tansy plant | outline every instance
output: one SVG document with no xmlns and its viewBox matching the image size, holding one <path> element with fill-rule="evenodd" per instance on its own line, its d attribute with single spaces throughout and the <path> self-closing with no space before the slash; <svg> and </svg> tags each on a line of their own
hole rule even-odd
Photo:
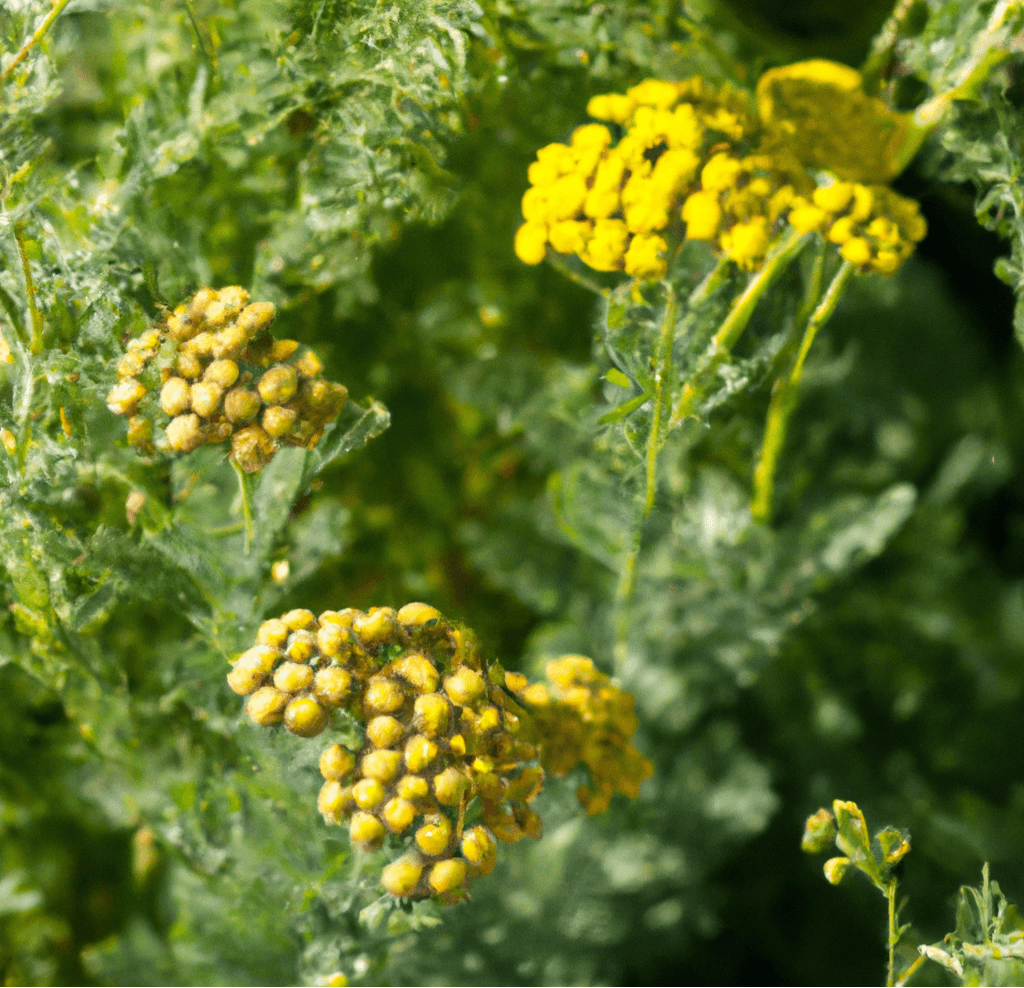
<svg viewBox="0 0 1024 988">
<path fill-rule="evenodd" d="M 833 843 L 843 854 L 826 860 L 823 873 L 830 884 L 838 885 L 853 868 L 860 871 L 885 896 L 888 906 L 888 963 L 887 986 L 902 985 L 908 982 L 927 959 L 940 965 L 962 985 L 1013 984 L 1024 974 L 1024 922 L 1000 890 L 998 883 L 990 881 L 988 862 L 983 867 L 981 888 L 961 887 L 957 911 L 957 928 L 939 943 L 917 945 L 917 958 L 897 975 L 895 949 L 911 925 L 897 922 L 903 904 L 897 905 L 897 867 L 910 850 L 909 836 L 893 827 L 884 827 L 871 840 L 864 815 L 855 802 L 835 800 L 831 812 L 823 807 L 807 819 L 801 846 L 806 853 L 826 853 Z"/>
<path fill-rule="evenodd" d="M 841 957 L 850 980 L 873 978 L 872 913 L 851 893 L 842 925 L 828 909 L 790 907 L 826 894 L 794 867 L 789 819 L 828 792 L 860 791 L 915 832 L 914 902 L 940 901 L 982 847 L 1007 887 L 1020 883 L 1019 698 L 1024 687 L 1021 375 L 989 254 L 1009 244 L 997 277 L 1024 288 L 1020 4 L 1006 0 L 901 0 L 892 6 L 707 0 L 584 4 L 566 0 L 244 0 L 21 1 L 0 4 L 0 964 L 3 982 L 33 984 L 660 983 L 680 971 L 738 984 L 754 970 L 786 983 L 819 983 L 821 957 Z M 991 882 L 964 897 L 954 934 L 925 951 L 958 978 L 1017 979 L 1017 916 Z M 874 843 L 853 803 L 829 811 L 840 843 L 828 874 L 864 874 L 896 909 L 895 830 Z M 908 968 L 917 934 L 902 933 L 892 965 Z"/>
</svg>

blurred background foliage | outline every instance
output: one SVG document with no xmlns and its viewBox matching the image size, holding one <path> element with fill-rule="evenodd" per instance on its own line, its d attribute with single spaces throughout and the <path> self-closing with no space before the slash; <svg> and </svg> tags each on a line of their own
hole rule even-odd
<svg viewBox="0 0 1024 988">
<path fill-rule="evenodd" d="M 645 529 L 626 641 L 616 660 L 614 598 L 633 523 L 635 425 L 596 421 L 624 396 L 607 382 L 606 303 L 548 265 L 526 269 L 510 249 L 530 160 L 584 119 L 587 98 L 650 78 L 754 81 L 765 67 L 817 55 L 860 64 L 891 10 L 886 0 L 834 2 L 491 0 L 146 2 L 73 0 L 0 89 L 0 329 L 11 358 L 0 366 L 0 423 L 16 440 L 4 453 L 0 537 L 5 574 L 0 635 L 0 966 L 6 983 L 321 984 L 340 972 L 353 984 L 652 984 L 680 971 L 707 983 L 873 983 L 883 979 L 883 918 L 868 883 L 837 892 L 798 848 L 804 817 L 836 798 L 857 800 L 872 821 L 910 829 L 914 850 L 905 863 L 909 953 L 953 927 L 954 892 L 987 862 L 1011 900 L 1024 896 L 1024 757 L 1018 737 L 1024 676 L 1024 378 L 1011 289 L 1021 283 L 1022 62 L 1009 58 L 974 102 L 957 104 L 896 187 L 920 199 L 931 233 L 898 277 L 859 280 L 816 345 L 782 463 L 775 525 L 755 525 L 748 509 L 750 476 L 768 404 L 773 302 L 762 305 L 733 379 L 697 428 L 671 433 L 662 454 L 658 504 Z M 639 745 L 657 767 L 635 804 L 618 799 L 603 818 L 583 819 L 569 785 L 550 784 L 540 799 L 545 839 L 507 849 L 464 906 L 399 908 L 378 898 L 379 860 L 361 858 L 315 813 L 318 747 L 244 722 L 223 675 L 262 619 L 292 607 L 394 606 L 423 599 L 473 628 L 506 667 L 535 673 L 561 652 L 586 652 L 638 697 Z M 350 417 L 333 461 L 285 450 L 255 485 L 256 543 L 244 552 L 234 476 L 212 449 L 173 462 L 139 460 L 104 405 L 122 342 L 204 285 L 241 284 L 280 308 L 275 333 L 312 345 L 370 418 Z M 994 4 L 916 0 L 883 66 L 888 93 L 909 107 L 944 86 Z M 5 68 L 50 6 L 0 0 Z M 32 312 L 15 231 L 31 266 L 45 346 L 32 348 Z M 132 491 L 147 497 L 138 515 L 124 507 Z"/>
</svg>

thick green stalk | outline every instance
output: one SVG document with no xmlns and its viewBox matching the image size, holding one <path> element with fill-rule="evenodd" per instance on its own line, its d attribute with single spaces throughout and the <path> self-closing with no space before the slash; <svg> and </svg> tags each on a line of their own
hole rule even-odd
<svg viewBox="0 0 1024 988">
<path fill-rule="evenodd" d="M 794 409 L 805 362 L 817 332 L 832 314 L 855 269 L 849 262 L 844 262 L 826 292 L 824 297 L 809 318 L 794 365 L 787 379 L 778 382 L 772 394 L 768 412 L 762 450 L 754 472 L 751 512 L 756 521 L 765 522 L 770 520 L 775 478 L 779 457 L 784 444 L 788 423 Z"/>
</svg>

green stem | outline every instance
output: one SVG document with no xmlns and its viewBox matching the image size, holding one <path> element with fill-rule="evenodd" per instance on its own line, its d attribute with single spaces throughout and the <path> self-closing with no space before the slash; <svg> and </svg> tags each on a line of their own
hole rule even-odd
<svg viewBox="0 0 1024 988">
<path fill-rule="evenodd" d="M 249 554 L 253 539 L 253 524 L 250 491 L 247 474 L 231 459 L 232 466 L 236 473 L 239 483 L 244 526 L 244 553 Z"/>
<path fill-rule="evenodd" d="M 779 456 L 784 444 L 788 423 L 796 404 L 797 394 L 807 356 L 819 329 L 830 317 L 854 271 L 853 265 L 845 261 L 826 292 L 824 297 L 809 318 L 794 365 L 787 379 L 779 381 L 773 391 L 769 407 L 762 450 L 754 472 L 751 512 L 755 520 L 766 524 L 770 519 L 775 477 Z"/>
<path fill-rule="evenodd" d="M 747 325 L 760 299 L 812 235 L 801 234 L 794 227 L 787 227 L 786 231 L 767 256 L 762 267 L 733 305 L 713 339 L 706 356 L 713 357 L 730 351 Z"/>
<path fill-rule="evenodd" d="M 654 398 L 651 427 L 648 438 L 647 451 L 646 492 L 643 519 L 649 517 L 655 503 L 656 479 L 656 470 L 661 421 L 664 409 L 665 393 L 665 386 L 671 371 L 671 362 L 678 308 L 678 301 L 674 287 L 670 284 L 667 289 L 666 305 L 658 342 L 656 360 Z"/>
<path fill-rule="evenodd" d="M 896 988 L 901 988 L 926 960 L 925 955 L 921 954 L 915 960 L 900 976 L 895 983 Z"/>
<path fill-rule="evenodd" d="M 614 658 L 620 669 L 624 661 L 629 627 L 627 609 L 632 595 L 644 524 L 654 506 L 656 487 L 656 471 L 661 419 L 664 412 L 665 389 L 671 370 L 671 357 L 679 308 L 677 295 L 673 287 L 669 286 L 665 313 L 662 321 L 657 352 L 655 387 L 655 398 L 651 431 L 648 439 L 645 499 L 634 523 L 631 543 L 626 562 L 620 574 L 616 590 L 616 609 Z M 719 289 L 726 279 L 730 262 L 723 257 L 704 280 L 692 292 L 686 302 L 688 312 L 684 325 L 685 332 L 694 318 L 694 311 Z"/>
<path fill-rule="evenodd" d="M 603 287 L 597 282 L 576 270 L 562 259 L 559 255 L 550 249 L 547 255 L 548 262 L 563 275 L 587 290 L 599 295 L 607 295 L 607 289 Z"/>
<path fill-rule="evenodd" d="M 887 988 L 894 988 L 895 980 L 895 947 L 899 937 L 896 928 L 896 915 L 895 900 L 897 885 L 896 880 L 892 880 L 884 887 L 888 905 L 888 959 Z"/>
<path fill-rule="evenodd" d="M 15 224 L 14 233 L 20 257 L 22 263 L 32 327 L 32 337 L 29 346 L 31 355 L 36 355 L 40 353 L 43 347 L 42 340 L 43 323 L 41 314 L 36 304 L 34 286 L 31 273 L 30 263 L 24 241 L 24 237 L 21 228 Z"/>
<path fill-rule="evenodd" d="M 673 423 L 677 424 L 692 415 L 702 391 L 707 371 L 718 361 L 727 355 L 748 323 L 760 299 L 813 234 L 802 235 L 791 226 L 769 253 L 761 269 L 734 303 L 726 317 L 698 362 L 690 382 L 685 385 L 673 414 Z"/>
<path fill-rule="evenodd" d="M 876 37 L 871 49 L 860 70 L 866 91 L 873 94 L 877 92 L 883 69 L 891 56 L 904 24 L 915 4 L 915 0 L 900 0 Z"/>
<path fill-rule="evenodd" d="M 994 9 L 985 28 L 975 39 L 971 55 L 959 75 L 959 80 L 948 90 L 930 99 L 915 110 L 913 116 L 913 131 L 900 151 L 898 162 L 900 172 L 909 164 L 926 137 L 939 122 L 953 101 L 973 98 L 994 67 L 1011 55 L 1012 51 L 1007 39 L 1003 34 L 1003 29 L 1010 16 L 1020 5 L 1020 0 L 1001 0 Z"/>
<path fill-rule="evenodd" d="M 7 81 L 16 66 L 26 57 L 33 46 L 38 43 L 47 32 L 53 23 L 71 0 L 57 0 L 50 12 L 33 34 L 22 47 L 12 61 L 0 75 L 0 88 Z"/>
</svg>

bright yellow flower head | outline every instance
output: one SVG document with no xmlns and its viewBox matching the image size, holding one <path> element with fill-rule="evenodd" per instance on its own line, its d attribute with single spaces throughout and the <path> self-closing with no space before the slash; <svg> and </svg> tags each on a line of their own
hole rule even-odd
<svg viewBox="0 0 1024 988">
<path fill-rule="evenodd" d="M 664 256 L 667 250 L 667 243 L 662 237 L 654 235 L 633 237 L 624 259 L 624 268 L 626 273 L 641 279 L 655 279 L 663 277 L 667 270 L 667 263 Z"/>
<path fill-rule="evenodd" d="M 860 272 L 894 273 L 924 235 L 925 225 L 916 205 L 881 185 L 863 184 L 873 176 L 890 177 L 897 169 L 907 121 L 862 92 L 860 75 L 853 69 L 820 59 L 765 72 L 757 87 L 758 120 L 748 95 L 728 85 L 714 87 L 697 77 L 681 82 L 647 79 L 622 94 L 595 95 L 587 105 L 591 116 L 622 128 L 617 144 L 612 129 L 599 122 L 576 128 L 569 144 L 552 143 L 541 149 L 529 170 L 530 187 L 522 198 L 524 223 L 515 236 L 515 253 L 528 264 L 540 263 L 549 247 L 559 254 L 574 255 L 596 271 L 623 271 L 638 279 L 663 278 L 675 245 L 684 238 L 709 241 L 744 270 L 755 271 L 787 224 L 802 234 L 821 233 Z"/>
</svg>

